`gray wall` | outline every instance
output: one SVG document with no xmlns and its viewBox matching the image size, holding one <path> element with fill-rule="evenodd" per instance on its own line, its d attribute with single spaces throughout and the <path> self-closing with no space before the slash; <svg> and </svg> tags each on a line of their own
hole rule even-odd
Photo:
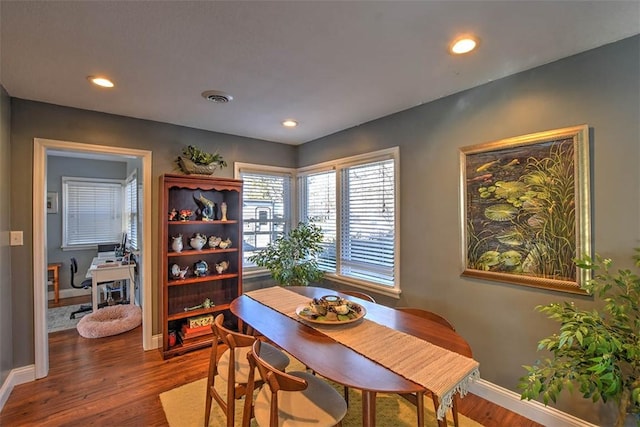
<svg viewBox="0 0 640 427">
<path fill-rule="evenodd" d="M 590 298 L 520 286 L 460 277 L 461 263 L 459 208 L 459 147 L 542 131 L 582 124 L 589 124 L 592 144 L 592 193 L 594 250 L 612 258 L 621 266 L 630 267 L 634 247 L 640 246 L 640 167 L 640 36 L 632 38 L 544 66 L 335 134 L 302 146 L 299 151 L 299 166 L 400 145 L 401 231 L 401 277 L 402 295 L 397 304 L 423 307 L 444 314 L 470 343 L 484 379 L 515 391 L 518 379 L 525 373 L 521 365 L 531 364 L 541 355 L 536 352 L 537 341 L 557 330 L 557 325 L 534 310 L 535 305 L 572 299 L 587 310 L 595 306 Z M 559 408 L 599 425 L 605 425 L 603 415 L 577 393 L 574 399 L 563 399 Z"/>
<path fill-rule="evenodd" d="M 0 385 L 4 382 L 10 370 L 14 368 L 13 357 L 12 314 L 12 287 L 11 264 L 11 250 L 9 246 L 9 237 L 11 213 L 10 209 L 11 205 L 10 192 L 11 185 L 10 174 L 10 99 L 4 88 L 0 84 L 0 271 L 4 272 L 0 277 Z"/>
<path fill-rule="evenodd" d="M 14 353 L 13 367 L 22 367 L 34 363 L 33 322 L 33 300 L 32 215 L 26 213 L 32 212 L 33 138 L 41 138 L 139 149 L 152 151 L 152 230 L 158 230 L 158 186 L 160 174 L 175 172 L 173 161 L 185 145 L 192 144 L 211 151 L 219 151 L 231 166 L 215 173 L 220 177 L 233 177 L 233 161 L 271 164 L 286 167 L 294 167 L 296 163 L 296 149 L 292 146 L 143 120 L 11 98 L 11 181 L 16 184 L 11 187 L 11 227 L 15 230 L 24 230 L 25 246 L 12 248 L 11 274 L 22 279 L 13 283 L 14 331 Z M 158 309 L 158 288 L 153 285 L 154 333 L 159 332 Z M 157 284 L 156 269 L 158 239 L 154 232 L 152 239 L 153 254 L 152 283 Z"/>
<path fill-rule="evenodd" d="M 47 192 L 58 192 L 59 208 L 57 213 L 47 214 L 47 259 L 48 263 L 57 262 L 63 263 L 60 273 L 60 289 L 71 289 L 70 280 L 69 259 L 74 256 L 78 262 L 78 273 L 75 279 L 78 285 L 84 278 L 84 273 L 89 267 L 97 249 L 73 250 L 62 250 L 62 222 L 63 216 L 62 177 L 113 179 L 125 180 L 127 176 L 127 161 L 113 161 L 77 158 L 73 157 L 62 157 L 57 155 L 47 157 Z"/>
</svg>

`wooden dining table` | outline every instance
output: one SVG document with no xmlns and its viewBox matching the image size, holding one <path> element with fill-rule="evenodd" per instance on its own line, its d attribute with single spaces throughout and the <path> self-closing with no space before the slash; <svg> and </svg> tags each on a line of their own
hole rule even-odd
<svg viewBox="0 0 640 427">
<path fill-rule="evenodd" d="M 399 394 L 422 393 L 426 391 L 425 387 L 414 382 L 329 337 L 319 330 L 301 320 L 283 314 L 245 294 L 232 301 L 230 311 L 243 322 L 269 339 L 318 374 L 333 381 L 362 391 L 362 425 L 366 427 L 375 427 L 375 402 L 377 393 L 395 393 Z M 469 344 L 456 332 L 440 324 L 389 307 L 340 294 L 334 290 L 316 287 L 288 287 L 287 289 L 310 299 L 337 294 L 356 302 L 366 309 L 366 319 L 413 336 L 460 354 L 470 354 Z M 388 348 L 389 352 L 397 352 L 399 358 L 403 356 L 403 348 Z M 384 346 L 384 337 L 380 337 L 380 345 Z"/>
</svg>

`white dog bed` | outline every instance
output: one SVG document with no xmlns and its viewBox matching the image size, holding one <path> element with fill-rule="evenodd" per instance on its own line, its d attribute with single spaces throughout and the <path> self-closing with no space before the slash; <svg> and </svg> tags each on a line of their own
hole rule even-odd
<svg viewBox="0 0 640 427">
<path fill-rule="evenodd" d="M 77 329 L 80 335 L 86 338 L 98 338 L 115 335 L 134 329 L 142 323 L 142 313 L 140 307 L 128 304 L 126 305 L 117 305 L 105 307 L 83 317 L 77 324 Z"/>
</svg>

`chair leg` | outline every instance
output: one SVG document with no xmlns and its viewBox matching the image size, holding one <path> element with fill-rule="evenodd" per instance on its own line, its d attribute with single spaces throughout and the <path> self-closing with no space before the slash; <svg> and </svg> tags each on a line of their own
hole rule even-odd
<svg viewBox="0 0 640 427">
<path fill-rule="evenodd" d="M 344 386 L 344 398 L 348 408 L 349 405 L 349 388 L 346 386 Z"/>
</svg>

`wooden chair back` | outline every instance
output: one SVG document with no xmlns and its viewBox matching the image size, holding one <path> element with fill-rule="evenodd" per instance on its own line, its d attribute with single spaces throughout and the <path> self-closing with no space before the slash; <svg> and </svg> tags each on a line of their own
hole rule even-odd
<svg viewBox="0 0 640 427">
<path fill-rule="evenodd" d="M 251 401 L 257 380 L 254 378 L 256 366 L 260 374 L 262 382 L 269 388 L 271 394 L 270 421 L 270 427 L 277 427 L 279 422 L 278 415 L 278 391 L 301 391 L 307 389 L 307 382 L 303 379 L 288 374 L 277 369 L 260 357 L 260 351 L 261 341 L 257 340 L 253 344 L 252 349 L 247 355 L 250 368 L 249 381 L 246 394 L 245 411 L 243 418 L 243 426 L 248 426 L 249 420 L 253 417 L 250 413 Z"/>
<path fill-rule="evenodd" d="M 402 311 L 429 320 L 434 321 L 455 331 L 455 327 L 445 318 L 433 312 L 426 310 L 417 308 L 409 307 L 396 307 L 396 310 Z"/>
<path fill-rule="evenodd" d="M 235 409 L 235 400 L 244 396 L 246 389 L 246 384 L 242 384 L 236 383 L 235 369 L 236 351 L 240 348 L 245 347 L 249 347 L 256 341 L 255 337 L 239 333 L 224 326 L 224 314 L 219 314 L 214 320 L 212 328 L 214 336 L 210 358 L 207 386 L 207 397 L 205 411 L 205 425 L 208 425 L 210 416 L 212 400 L 214 398 L 225 414 L 227 419 L 226 425 L 229 427 L 234 427 Z M 215 390 L 215 377 L 221 373 L 218 370 L 218 361 L 227 348 L 229 352 L 229 362 L 227 368 L 227 396 L 226 400 Z"/>
<path fill-rule="evenodd" d="M 375 303 L 376 302 L 374 298 L 370 295 L 363 292 L 358 291 L 344 290 L 339 290 L 340 293 L 343 294 L 356 297 L 364 300 L 367 301 Z"/>
</svg>

